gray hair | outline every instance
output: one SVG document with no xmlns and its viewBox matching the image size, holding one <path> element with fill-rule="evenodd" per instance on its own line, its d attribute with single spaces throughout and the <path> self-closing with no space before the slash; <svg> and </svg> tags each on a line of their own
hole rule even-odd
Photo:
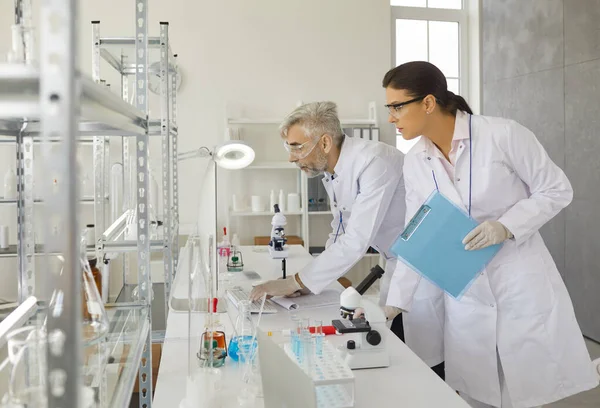
<svg viewBox="0 0 600 408">
<path fill-rule="evenodd" d="M 321 102 L 315 102 L 302 105 L 298 107 L 285 118 L 279 129 L 282 138 L 286 138 L 290 128 L 295 125 L 300 125 L 307 136 L 312 139 L 318 139 L 324 134 L 330 135 L 333 139 L 334 144 L 339 147 L 343 143 L 344 136 L 338 116 L 337 111 L 337 106 L 334 102 L 326 101 Z"/>
</svg>

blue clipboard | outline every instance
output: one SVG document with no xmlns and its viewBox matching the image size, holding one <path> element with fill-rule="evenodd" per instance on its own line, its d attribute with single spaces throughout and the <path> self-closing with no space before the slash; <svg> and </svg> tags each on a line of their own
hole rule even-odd
<svg viewBox="0 0 600 408">
<path fill-rule="evenodd" d="M 420 208 L 391 248 L 391 252 L 412 269 L 417 272 L 455 298 L 459 299 L 466 291 L 484 268 L 501 249 L 501 244 L 474 251 L 466 251 L 462 242 L 463 238 L 479 224 L 467 214 L 436 190 Z"/>
</svg>

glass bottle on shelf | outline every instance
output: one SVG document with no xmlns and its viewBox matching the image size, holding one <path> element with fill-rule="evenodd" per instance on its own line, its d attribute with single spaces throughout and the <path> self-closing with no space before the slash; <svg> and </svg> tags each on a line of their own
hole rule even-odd
<svg viewBox="0 0 600 408">
<path fill-rule="evenodd" d="M 82 277 L 81 286 L 83 327 L 82 334 L 82 338 L 84 346 L 94 344 L 98 341 L 104 339 L 108 332 L 109 326 L 108 319 L 100 293 L 102 282 L 102 277 L 100 271 L 93 262 L 95 268 L 94 272 L 86 255 L 86 247 L 85 230 L 81 234 L 80 249 L 80 264 Z M 64 307 L 64 300 L 62 291 L 54 290 L 50 299 L 48 312 L 57 315 L 61 314 Z M 94 261 L 95 255 L 90 255 L 91 260 Z M 63 268 L 59 273 L 63 275 Z"/>
<path fill-rule="evenodd" d="M 87 261 L 82 260 L 82 294 L 83 322 L 84 326 L 83 331 L 83 336 L 84 344 L 91 343 L 104 337 L 108 331 L 108 320 L 101 296 L 102 284 L 102 276 L 100 271 L 97 267 L 97 260 L 93 254 Z"/>
</svg>

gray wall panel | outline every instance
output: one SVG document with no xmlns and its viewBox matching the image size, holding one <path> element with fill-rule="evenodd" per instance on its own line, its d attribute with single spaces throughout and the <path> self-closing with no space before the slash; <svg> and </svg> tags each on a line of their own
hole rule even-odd
<svg viewBox="0 0 600 408">
<path fill-rule="evenodd" d="M 566 170 L 571 180 L 576 197 L 594 199 L 600 204 L 600 87 L 600 60 L 565 67 L 565 100 Z"/>
<path fill-rule="evenodd" d="M 563 0 L 484 0 L 482 13 L 483 23 L 483 79 L 484 83 L 562 66 L 563 62 Z"/>
<path fill-rule="evenodd" d="M 598 247 L 598 232 L 600 228 L 600 218 L 598 214 L 598 200 L 590 199 L 575 199 L 571 205 L 566 209 L 566 262 L 568 266 L 566 284 L 574 305 L 577 317 L 584 335 L 597 340 L 600 339 L 600 317 L 598 313 L 600 309 L 600 251 Z"/>
<path fill-rule="evenodd" d="M 562 168 L 564 164 L 564 101 L 563 68 L 560 68 L 488 83 L 484 85 L 483 102 L 483 110 L 486 115 L 509 118 L 515 120 L 532 131 L 543 145 L 554 162 Z"/>
<path fill-rule="evenodd" d="M 564 9 L 564 35 L 565 61 L 566 65 L 570 65 L 591 60 L 600 58 L 600 0 L 568 0 Z"/>
<path fill-rule="evenodd" d="M 564 169 L 574 188 L 575 199 L 569 207 L 541 229 L 541 233 L 561 272 L 573 301 L 578 319 L 585 335 L 600 341 L 600 251 L 600 240 L 597 233 L 600 229 L 600 43 L 600 0 L 538 0 L 525 1 L 513 0 L 483 0 L 483 114 L 512 118 L 533 130 L 554 161 Z"/>
</svg>

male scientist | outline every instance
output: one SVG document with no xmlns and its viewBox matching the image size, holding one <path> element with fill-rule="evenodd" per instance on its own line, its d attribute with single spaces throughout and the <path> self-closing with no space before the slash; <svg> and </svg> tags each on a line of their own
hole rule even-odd
<svg viewBox="0 0 600 408">
<path fill-rule="evenodd" d="M 318 294 L 326 287 L 347 272 L 366 254 L 369 247 L 375 248 L 388 260 L 386 269 L 390 273 L 383 274 L 388 284 L 394 271 L 396 260 L 388 249 L 401 231 L 404 223 L 405 203 L 404 185 L 402 176 L 403 154 L 392 146 L 383 143 L 345 136 L 342 130 L 335 102 L 315 102 L 300 106 L 285 118 L 280 127 L 280 133 L 289 154 L 289 161 L 295 164 L 311 178 L 324 174 L 322 181 L 330 200 L 333 215 L 332 228 L 325 251 L 300 271 L 283 279 L 273 280 L 256 286 L 251 293 L 251 299 L 260 299 L 264 293 L 273 296 L 293 295 L 297 292 Z M 385 301 L 387 294 L 387 285 L 383 285 L 382 295 L 381 299 Z"/>
<path fill-rule="evenodd" d="M 316 102 L 300 106 L 288 115 L 280 127 L 280 134 L 289 153 L 289 161 L 295 164 L 311 178 L 324 174 L 322 181 L 330 200 L 333 215 L 332 228 L 325 251 L 298 272 L 284 279 L 272 280 L 253 288 L 250 297 L 253 301 L 259 299 L 265 294 L 272 296 L 285 296 L 310 293 L 318 294 L 327 286 L 348 272 L 366 253 L 371 246 L 386 258 L 386 271 L 381 282 L 380 304 L 385 305 L 390 281 L 395 269 L 397 259 L 390 253 L 389 248 L 402 231 L 405 220 L 405 191 L 402 171 L 404 155 L 394 147 L 383 143 L 346 136 L 342 131 L 336 105 L 332 102 Z M 392 325 L 392 330 L 403 340 L 402 316 L 398 315 Z M 433 368 L 443 379 L 443 363 Z"/>
</svg>

